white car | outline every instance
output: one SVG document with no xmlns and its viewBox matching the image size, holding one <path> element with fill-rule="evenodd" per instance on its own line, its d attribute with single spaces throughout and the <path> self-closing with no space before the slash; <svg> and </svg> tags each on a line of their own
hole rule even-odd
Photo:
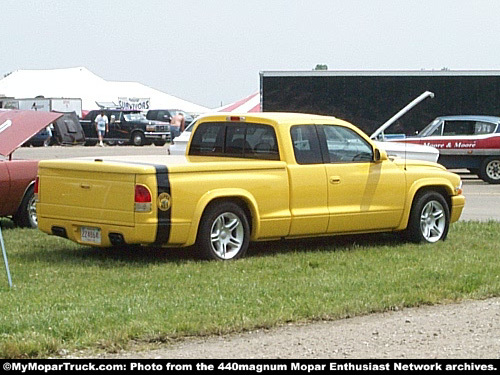
<svg viewBox="0 0 500 375">
<path fill-rule="evenodd" d="M 429 146 L 420 145 L 403 143 L 375 141 L 378 146 L 386 151 L 389 157 L 399 157 L 405 159 L 412 159 L 428 161 L 433 162 L 437 162 L 439 156 L 439 152 L 436 148 Z"/>
<path fill-rule="evenodd" d="M 168 154 L 171 155 L 185 155 L 187 145 L 190 139 L 192 130 L 195 123 L 195 121 L 193 121 L 179 136 L 174 138 L 171 145 L 169 146 L 168 150 Z"/>
</svg>

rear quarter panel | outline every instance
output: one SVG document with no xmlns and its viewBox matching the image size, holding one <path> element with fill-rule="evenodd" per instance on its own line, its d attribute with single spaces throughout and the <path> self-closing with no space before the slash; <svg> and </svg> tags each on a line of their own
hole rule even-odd
<svg viewBox="0 0 500 375">
<path fill-rule="evenodd" d="M 177 172 L 174 167 L 169 174 L 172 198 L 172 223 L 170 241 L 170 245 L 191 245 L 195 242 L 199 224 L 206 207 L 217 199 L 238 199 L 244 202 L 251 216 L 252 234 L 252 240 L 268 238 L 279 238 L 288 234 L 290 222 L 288 177 L 284 162 L 260 161 L 247 163 L 235 160 L 230 162 L 200 164 L 191 171 Z M 236 166 L 241 162 L 241 167 Z"/>
<path fill-rule="evenodd" d="M 25 192 L 29 186 L 36 178 L 38 165 L 38 161 L 32 160 L 5 160 L 0 162 L 0 216 L 7 216 L 14 215 L 17 211 Z"/>
</svg>

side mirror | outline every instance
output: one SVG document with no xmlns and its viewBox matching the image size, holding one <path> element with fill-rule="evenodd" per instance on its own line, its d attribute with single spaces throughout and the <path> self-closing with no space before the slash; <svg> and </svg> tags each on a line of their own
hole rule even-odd
<svg viewBox="0 0 500 375">
<path fill-rule="evenodd" d="M 388 160 L 388 156 L 386 151 L 378 148 L 375 148 L 374 157 L 374 161 L 376 162 L 380 162 Z"/>
</svg>

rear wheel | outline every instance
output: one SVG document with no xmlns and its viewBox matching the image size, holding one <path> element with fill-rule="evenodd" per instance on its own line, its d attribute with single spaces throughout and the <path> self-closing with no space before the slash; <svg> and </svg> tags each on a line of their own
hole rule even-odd
<svg viewBox="0 0 500 375">
<path fill-rule="evenodd" d="M 36 205 L 36 199 L 34 193 L 34 188 L 32 185 L 26 192 L 17 213 L 13 218 L 17 226 L 24 227 L 33 228 L 37 228 L 38 224 L 37 222 Z"/>
<path fill-rule="evenodd" d="M 448 204 L 442 195 L 433 191 L 426 191 L 416 196 L 412 208 L 406 233 L 409 240 L 418 243 L 423 242 L 434 243 L 440 240 L 444 240 L 447 236 L 450 222 L 450 217 Z"/>
<path fill-rule="evenodd" d="M 496 156 L 494 157 L 490 157 L 483 160 L 479 173 L 479 177 L 486 182 L 493 184 L 500 184 L 500 157 Z"/>
<path fill-rule="evenodd" d="M 250 229 L 247 216 L 245 212 L 240 206 L 233 202 L 216 202 L 207 209 L 203 216 L 201 221 L 196 245 L 200 256 L 204 259 L 215 260 L 229 260 L 243 257 L 247 250 L 249 245 Z"/>
</svg>

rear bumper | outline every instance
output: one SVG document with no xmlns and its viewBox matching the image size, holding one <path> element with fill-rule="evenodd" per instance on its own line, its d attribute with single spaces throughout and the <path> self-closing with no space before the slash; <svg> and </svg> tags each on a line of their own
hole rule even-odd
<svg viewBox="0 0 500 375">
<path fill-rule="evenodd" d="M 155 242 L 157 225 L 152 223 L 150 224 L 136 224 L 134 227 L 117 225 L 88 223 L 63 220 L 47 219 L 41 217 L 39 220 L 39 229 L 46 233 L 66 238 L 83 245 L 102 247 L 108 247 L 121 245 L 146 244 L 150 244 Z M 82 232 L 82 227 L 99 229 L 100 235 L 100 239 L 99 243 L 84 241 L 81 236 Z"/>
<path fill-rule="evenodd" d="M 452 196 L 451 199 L 451 203 L 450 222 L 454 222 L 458 221 L 464 208 L 465 204 L 465 198 L 462 194 L 457 196 Z"/>
</svg>

